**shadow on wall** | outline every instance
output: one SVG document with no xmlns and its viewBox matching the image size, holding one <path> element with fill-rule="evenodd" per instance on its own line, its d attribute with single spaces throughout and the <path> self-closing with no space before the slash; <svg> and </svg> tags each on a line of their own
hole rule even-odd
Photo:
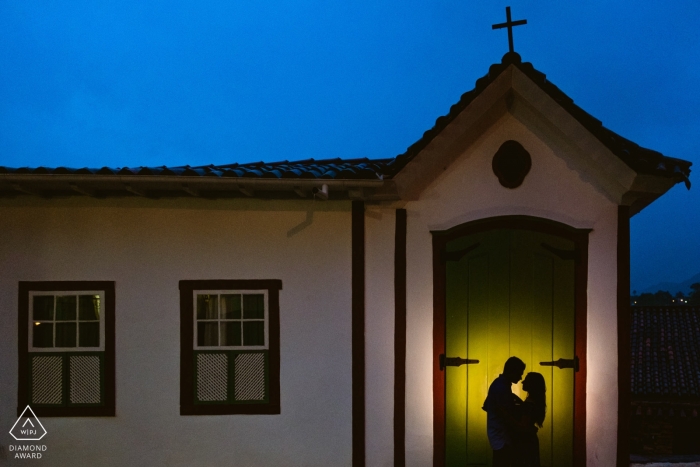
<svg viewBox="0 0 700 467">
<path fill-rule="evenodd" d="M 290 238 L 302 231 L 307 227 L 311 225 L 313 221 L 313 210 L 307 210 L 305 219 L 300 223 L 287 231 L 287 238 Z"/>
</svg>

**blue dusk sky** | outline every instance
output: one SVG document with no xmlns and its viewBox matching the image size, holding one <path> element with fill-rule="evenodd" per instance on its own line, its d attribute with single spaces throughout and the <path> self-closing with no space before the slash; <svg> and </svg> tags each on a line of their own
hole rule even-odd
<svg viewBox="0 0 700 467">
<path fill-rule="evenodd" d="M 700 272 L 700 37 L 700 3 L 694 0 L 590 2 L 430 0 L 385 0 L 334 2 L 315 0 L 239 1 L 77 0 L 66 2 L 24 0 L 0 2 L 0 165 L 12 167 L 197 165 L 313 158 L 385 158 L 400 154 L 426 130 L 507 51 L 507 30 L 492 31 L 491 24 L 505 21 L 505 5 L 511 5 L 514 20 L 526 18 L 529 24 L 514 29 L 516 51 L 607 127 L 641 145 L 694 163 L 693 189 L 679 185 L 632 219 L 632 286 L 638 290 L 662 281 L 681 282 Z"/>
</svg>

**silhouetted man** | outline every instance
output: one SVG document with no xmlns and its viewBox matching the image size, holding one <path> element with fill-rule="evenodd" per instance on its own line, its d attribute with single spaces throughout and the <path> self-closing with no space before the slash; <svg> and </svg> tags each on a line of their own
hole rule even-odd
<svg viewBox="0 0 700 467">
<path fill-rule="evenodd" d="M 524 362 L 516 357 L 511 357 L 505 362 L 503 373 L 494 380 L 489 389 L 483 408 L 487 413 L 487 433 L 490 444 L 493 450 L 493 467 L 510 467 L 514 464 L 513 459 L 513 430 L 517 423 L 515 416 L 516 404 L 516 396 L 512 393 L 511 385 L 520 381 L 526 366 Z"/>
</svg>

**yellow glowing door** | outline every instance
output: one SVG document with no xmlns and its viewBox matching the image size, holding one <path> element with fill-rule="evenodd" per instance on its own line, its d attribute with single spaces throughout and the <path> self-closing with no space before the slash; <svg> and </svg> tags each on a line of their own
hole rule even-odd
<svg viewBox="0 0 700 467">
<path fill-rule="evenodd" d="M 446 466 L 491 466 L 491 452 L 486 433 L 486 413 L 481 409 L 490 384 L 502 371 L 504 362 L 511 356 L 517 356 L 527 364 L 525 372 L 536 371 L 544 376 L 547 387 L 547 412 L 544 425 L 538 432 L 542 466 L 570 467 L 573 463 L 574 370 L 540 365 L 540 362 L 574 358 L 574 275 L 573 242 L 549 235 L 522 230 L 495 230 L 454 240 L 447 244 L 446 271 L 446 356 L 480 361 L 476 364 L 446 367 Z M 526 395 L 517 383 L 512 390 L 524 399 Z"/>
</svg>

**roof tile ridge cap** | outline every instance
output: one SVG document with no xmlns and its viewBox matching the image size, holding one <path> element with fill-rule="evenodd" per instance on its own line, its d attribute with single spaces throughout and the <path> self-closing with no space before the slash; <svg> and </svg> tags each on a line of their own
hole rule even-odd
<svg viewBox="0 0 700 467">
<path fill-rule="evenodd" d="M 407 154 L 409 150 L 424 138 L 429 133 L 437 128 L 438 124 L 446 125 L 454 119 L 463 110 L 487 87 L 491 84 L 507 69 L 509 64 L 519 64 L 521 59 L 520 55 L 514 52 L 508 52 L 502 58 L 501 63 L 495 63 L 490 66 L 488 72 L 475 80 L 473 88 L 463 93 L 460 97 L 459 101 L 452 105 L 447 114 L 442 115 L 437 118 L 434 126 L 425 132 L 422 138 L 410 146 L 406 152 L 396 157 L 399 157 Z"/>
<path fill-rule="evenodd" d="M 249 163 L 245 163 L 241 164 L 241 166 L 252 165 L 258 165 L 263 164 L 266 166 L 273 166 L 286 165 L 294 163 L 294 161 L 290 161 L 286 159 L 284 160 L 280 160 L 269 162 L 260 161 L 260 162 Z"/>
<path fill-rule="evenodd" d="M 411 144 L 404 153 L 397 155 L 395 159 L 400 159 L 411 158 L 425 147 L 439 133 L 462 111 L 487 87 L 507 68 L 507 64 L 502 63 L 500 64 L 492 64 L 489 68 L 489 72 L 476 80 L 473 88 L 461 95 L 459 100 L 449 108 L 447 113 L 437 117 L 433 126 L 424 132 L 420 139 Z"/>
<path fill-rule="evenodd" d="M 549 94 L 550 92 L 555 95 L 549 95 L 556 100 L 560 99 L 565 100 L 567 104 L 572 105 L 572 104 L 579 110 L 589 115 L 586 111 L 576 104 L 573 98 L 572 98 L 562 90 L 554 83 L 548 79 L 546 74 L 536 69 L 531 62 L 524 62 L 516 65 L 518 69 L 531 79 L 545 91 Z M 591 116 L 595 121 L 595 117 Z"/>
<path fill-rule="evenodd" d="M 520 54 L 516 52 L 511 52 L 509 51 L 502 56 L 501 63 L 506 65 L 511 64 L 518 64 L 522 63 L 522 58 Z"/>
<path fill-rule="evenodd" d="M 566 109 L 576 118 L 581 117 L 590 121 L 588 122 L 620 136 L 612 130 L 606 127 L 601 120 L 597 118 L 575 103 L 574 99 L 572 98 L 546 77 L 546 74 L 536 69 L 531 62 L 513 62 L 514 65 L 548 93 L 554 93 L 549 95 L 556 100 L 562 99 L 566 105 L 570 105 L 572 109 Z M 635 145 L 631 140 L 626 140 Z M 573 114 L 578 112 L 578 116 Z"/>
<path fill-rule="evenodd" d="M 556 97 L 562 98 L 570 104 L 572 104 L 580 111 L 588 115 L 588 116 L 602 125 L 602 122 L 587 112 L 575 103 L 574 99 L 564 92 L 558 86 L 548 79 L 546 74 L 540 71 L 530 62 L 512 62 L 517 68 L 541 87 L 542 87 L 545 92 L 551 91 L 555 93 L 557 97 L 553 96 L 556 101 Z"/>
<path fill-rule="evenodd" d="M 462 111 L 511 64 L 519 63 L 520 59 L 520 55 L 514 52 L 512 53 L 508 52 L 502 58 L 501 63 L 493 63 L 486 74 L 476 79 L 475 83 L 473 88 L 463 93 L 458 101 L 450 107 L 447 113 L 437 117 L 433 126 L 424 132 L 422 136 L 408 147 L 404 152 L 394 157 L 391 161 L 387 162 L 387 170 L 382 173 L 388 180 L 397 175 L 410 160 L 429 144 L 435 136 L 439 133 Z"/>
<path fill-rule="evenodd" d="M 525 73 L 529 75 L 531 74 L 543 82 L 549 82 L 546 78 L 546 74 L 536 69 L 532 63 L 527 61 L 522 61 L 522 57 L 516 52 L 508 52 L 502 56 L 501 64 L 506 66 L 512 64 Z"/>
<path fill-rule="evenodd" d="M 273 163 L 268 163 L 268 165 L 281 164 L 305 164 L 312 163 L 317 165 L 359 163 L 363 162 L 368 163 L 387 163 L 395 159 L 395 157 L 385 157 L 372 159 L 366 156 L 362 157 L 344 158 L 340 157 L 321 159 L 315 159 L 311 158 L 307 159 L 277 162 Z"/>
</svg>

